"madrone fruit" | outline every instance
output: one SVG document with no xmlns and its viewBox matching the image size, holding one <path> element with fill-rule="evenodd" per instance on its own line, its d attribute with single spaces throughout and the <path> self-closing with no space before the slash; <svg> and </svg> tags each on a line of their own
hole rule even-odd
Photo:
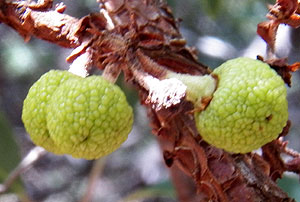
<svg viewBox="0 0 300 202">
<path fill-rule="evenodd" d="M 47 150 L 56 154 L 69 154 L 76 158 L 95 159 L 111 153 L 120 147 L 123 142 L 127 139 L 128 135 L 132 128 L 133 120 L 133 114 L 132 109 L 128 103 L 124 94 L 120 88 L 116 85 L 111 83 L 100 76 L 91 76 L 86 78 L 82 78 L 66 71 L 51 70 L 40 78 L 30 89 L 23 106 L 22 119 L 26 129 L 35 144 L 43 147 Z"/>
<path fill-rule="evenodd" d="M 230 152 L 237 153 L 246 153 L 259 148 L 277 138 L 282 131 L 288 120 L 288 106 L 286 97 L 287 95 L 285 84 L 281 77 L 267 64 L 260 61 L 242 57 L 227 61 L 213 71 L 211 75 L 199 76 L 172 75 L 168 77 L 178 77 L 187 87 L 187 99 L 195 103 L 195 111 L 194 116 L 197 128 L 203 139 L 212 145 Z M 208 105 L 201 111 L 197 110 L 206 96 L 212 98 Z M 219 82 L 215 82 L 212 75 L 217 76 Z M 194 77 L 195 82 L 189 78 Z"/>
</svg>

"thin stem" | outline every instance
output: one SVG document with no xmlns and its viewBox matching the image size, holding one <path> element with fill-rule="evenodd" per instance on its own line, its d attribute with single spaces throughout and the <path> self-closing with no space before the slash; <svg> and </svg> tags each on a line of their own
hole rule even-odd
<svg viewBox="0 0 300 202">
<path fill-rule="evenodd" d="M 6 192 L 13 183 L 18 177 L 21 173 L 23 173 L 33 166 L 33 164 L 47 153 L 43 148 L 37 146 L 33 148 L 32 148 L 28 154 L 25 157 L 13 171 L 12 171 L 2 185 L 1 183 L 0 186 L 0 194 Z"/>
<path fill-rule="evenodd" d="M 267 43 L 266 51 L 266 55 L 267 59 L 272 59 L 276 57 L 274 51 L 274 47 L 273 47 L 268 44 Z"/>
<path fill-rule="evenodd" d="M 81 202 L 87 202 L 91 201 L 92 195 L 93 197 L 93 192 L 96 185 L 97 180 L 101 174 L 103 170 L 105 163 L 105 158 L 101 158 L 95 161 L 94 161 L 92 169 L 90 175 L 89 174 L 89 179 L 87 189 L 84 196 L 82 197 Z"/>
<path fill-rule="evenodd" d="M 107 80 L 112 83 L 115 83 L 117 80 L 121 72 L 121 68 L 118 68 L 120 67 L 116 64 L 112 64 L 110 63 L 106 65 L 104 70 L 102 74 L 102 78 L 103 77 Z"/>
<path fill-rule="evenodd" d="M 88 76 L 92 61 L 91 60 L 92 56 L 90 52 L 88 51 L 86 51 L 86 52 L 77 57 L 70 66 L 69 71 L 70 72 L 76 75 L 80 76 L 84 78 Z"/>
</svg>

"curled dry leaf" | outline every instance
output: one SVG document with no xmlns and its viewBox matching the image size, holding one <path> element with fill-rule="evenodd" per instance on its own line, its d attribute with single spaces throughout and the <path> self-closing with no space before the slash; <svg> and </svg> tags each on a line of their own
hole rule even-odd
<svg viewBox="0 0 300 202">
<path fill-rule="evenodd" d="M 262 56 L 257 56 L 257 59 L 262 61 L 270 65 L 270 67 L 274 69 L 282 78 L 286 84 L 290 87 L 291 87 L 291 76 L 292 78 L 291 72 L 293 72 L 297 71 L 300 67 L 300 62 L 297 62 L 290 65 L 288 63 L 288 59 L 286 58 L 273 58 L 265 60 L 264 59 Z"/>
<path fill-rule="evenodd" d="M 259 23 L 257 27 L 257 33 L 265 40 L 269 47 L 271 52 L 274 53 L 275 49 L 275 43 L 277 30 L 279 25 L 282 24 L 286 24 L 294 28 L 296 28 L 300 26 L 300 13 L 298 8 L 299 4 L 298 0 L 277 0 L 275 5 L 271 6 L 270 7 L 269 12 L 266 17 L 270 20 L 263 22 Z"/>
</svg>

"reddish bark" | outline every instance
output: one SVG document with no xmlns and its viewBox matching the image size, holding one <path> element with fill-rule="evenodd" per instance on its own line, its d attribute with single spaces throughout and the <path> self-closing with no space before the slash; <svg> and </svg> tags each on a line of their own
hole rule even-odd
<svg viewBox="0 0 300 202">
<path fill-rule="evenodd" d="M 282 142 L 277 140 L 264 147 L 262 155 L 251 153 L 243 155 L 227 153 L 208 144 L 202 140 L 196 129 L 192 113 L 193 105 L 185 100 L 185 96 L 174 90 L 164 99 L 151 99 L 150 89 L 152 84 L 163 78 L 167 71 L 172 71 L 194 75 L 201 75 L 210 73 L 209 69 L 204 65 L 198 62 L 193 49 L 187 47 L 178 29 L 178 23 L 174 18 L 169 7 L 161 1 L 149 0 L 100 0 L 102 10 L 96 14 L 91 14 L 79 19 L 62 14 L 64 6 L 60 5 L 56 11 L 50 10 L 52 1 L 46 1 L 46 5 L 30 5 L 0 1 L 0 21 L 10 26 L 18 32 L 27 40 L 32 36 L 51 42 L 64 47 L 75 48 L 67 60 L 71 62 L 81 55 L 88 52 L 91 56 L 91 63 L 101 69 L 107 68 L 116 73 L 120 68 L 124 73 L 125 79 L 135 85 L 139 93 L 141 103 L 148 109 L 152 130 L 160 143 L 166 165 L 170 167 L 178 198 L 182 201 L 272 201 L 294 201 L 275 184 L 276 179 L 281 176 L 284 171 L 293 171 L 299 174 L 299 157 L 286 163 L 280 158 L 280 153 L 284 153 Z M 194 186 L 190 185 L 193 180 Z M 171 99 L 177 96 L 178 99 Z"/>
</svg>

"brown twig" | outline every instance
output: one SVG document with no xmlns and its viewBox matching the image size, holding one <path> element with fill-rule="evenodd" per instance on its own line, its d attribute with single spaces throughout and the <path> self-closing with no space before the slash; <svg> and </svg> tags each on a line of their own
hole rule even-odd
<svg viewBox="0 0 300 202">
<path fill-rule="evenodd" d="M 105 163 L 105 157 L 94 161 L 93 164 L 92 169 L 89 176 L 88 185 L 85 193 L 81 200 L 81 202 L 87 202 L 91 201 L 93 192 L 95 188 L 96 184 L 97 181 L 103 170 Z"/>
<path fill-rule="evenodd" d="M 32 148 L 29 152 L 14 170 L 12 171 L 2 185 L 1 183 L 0 186 L 0 194 L 6 192 L 17 178 L 18 178 L 20 174 L 24 173 L 24 172 L 32 167 L 34 163 L 44 156 L 47 153 L 43 148 L 39 147 L 35 146 L 37 147 Z"/>
</svg>

